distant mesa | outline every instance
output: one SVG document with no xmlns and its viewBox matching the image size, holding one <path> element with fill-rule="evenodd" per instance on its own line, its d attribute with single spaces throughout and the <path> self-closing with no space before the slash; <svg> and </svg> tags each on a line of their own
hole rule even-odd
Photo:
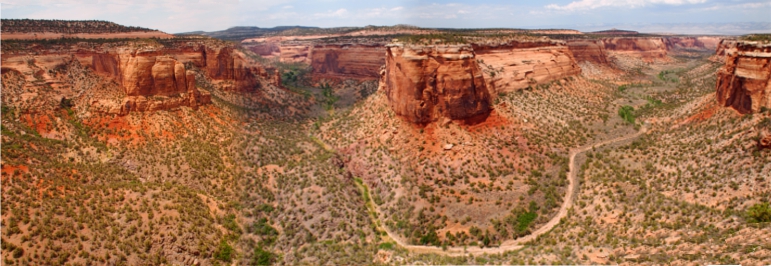
<svg viewBox="0 0 771 266">
<path fill-rule="evenodd" d="M 592 32 L 588 32 L 588 34 L 601 35 L 627 35 L 631 36 L 635 35 L 639 35 L 639 32 L 635 31 L 625 30 L 621 30 L 613 28 L 609 30 L 608 30 Z"/>
<path fill-rule="evenodd" d="M 111 22 L 94 20 L 86 21 L 54 20 L 10 19 L 2 19 L 0 22 L 0 39 L 5 40 L 17 39 L 20 40 L 31 40 L 54 39 L 67 38 L 100 39 L 135 38 L 172 38 L 173 35 L 156 30 L 146 28 L 130 26 L 125 26 Z"/>
</svg>

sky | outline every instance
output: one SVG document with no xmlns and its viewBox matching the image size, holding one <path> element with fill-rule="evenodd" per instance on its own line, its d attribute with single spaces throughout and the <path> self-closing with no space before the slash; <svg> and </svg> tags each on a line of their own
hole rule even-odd
<svg viewBox="0 0 771 266">
<path fill-rule="evenodd" d="M 268 27 L 294 25 L 326 27 L 407 24 L 422 27 L 461 28 L 564 28 L 591 31 L 613 28 L 637 30 L 641 32 L 707 34 L 741 34 L 755 32 L 771 32 L 771 0 L 547 0 L 529 1 L 472 0 L 442 1 L 399 0 L 391 1 L 340 0 L 297 1 L 289 0 L 58 0 L 0 0 L 0 18 L 62 19 L 73 20 L 106 20 L 129 26 L 139 26 L 174 33 L 194 31 L 216 31 L 235 26 L 249 26 Z"/>
</svg>

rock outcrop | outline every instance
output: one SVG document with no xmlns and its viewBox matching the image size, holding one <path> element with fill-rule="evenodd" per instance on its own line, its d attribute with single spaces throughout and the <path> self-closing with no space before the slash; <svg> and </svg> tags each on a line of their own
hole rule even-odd
<svg viewBox="0 0 771 266">
<path fill-rule="evenodd" d="M 771 149 L 771 129 L 767 128 L 765 128 L 758 131 L 758 148 L 761 149 Z"/>
<path fill-rule="evenodd" d="M 414 123 L 429 123 L 445 117 L 452 119 L 465 119 L 488 114 L 491 110 L 490 103 L 490 95 L 487 89 L 482 72 L 476 60 L 472 47 L 468 45 L 448 45 L 414 46 L 402 44 L 388 44 L 386 48 L 386 63 L 381 82 L 387 96 L 389 104 L 395 113 Z"/>
<path fill-rule="evenodd" d="M 549 82 L 563 78 L 580 74 L 581 70 L 565 42 L 557 41 L 539 41 L 519 42 L 513 41 L 504 44 L 492 45 L 474 45 L 474 51 L 490 88 L 491 93 L 509 92 Z"/>
<path fill-rule="evenodd" d="M 724 48 L 725 58 L 725 65 L 717 72 L 716 98 L 721 105 L 732 108 L 743 114 L 748 113 L 758 112 L 762 107 L 771 108 L 771 82 L 769 82 L 771 75 L 771 44 L 762 44 L 757 42 L 741 41 L 726 41 L 720 45 Z"/>
<path fill-rule="evenodd" d="M 659 37 L 618 37 L 614 38 L 606 38 L 601 40 L 607 52 L 614 54 L 639 58 L 646 62 L 652 62 L 658 60 L 667 60 L 667 47 L 663 39 Z"/>
</svg>

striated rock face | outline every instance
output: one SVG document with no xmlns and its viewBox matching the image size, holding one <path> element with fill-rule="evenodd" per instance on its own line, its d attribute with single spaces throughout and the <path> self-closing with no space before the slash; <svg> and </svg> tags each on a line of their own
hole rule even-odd
<svg viewBox="0 0 771 266">
<path fill-rule="evenodd" d="M 563 78 L 580 74 L 581 70 L 565 42 L 554 41 L 519 42 L 514 41 L 501 45 L 474 45 L 474 51 L 487 80 L 491 93 L 514 91 L 539 84 L 546 83 Z"/>
<path fill-rule="evenodd" d="M 386 64 L 381 83 L 388 98 L 389 104 L 394 112 L 412 122 L 419 123 L 429 123 L 444 117 L 452 119 L 464 119 L 487 114 L 491 111 L 490 102 L 490 95 L 487 89 L 482 72 L 478 65 L 471 46 L 463 45 L 412 46 L 400 44 L 391 44 L 386 46 Z"/>
<path fill-rule="evenodd" d="M 616 38 L 610 38 L 602 39 L 602 42 L 606 51 L 622 55 L 641 58 L 643 61 L 650 62 L 657 60 L 666 60 L 667 56 L 667 46 L 662 38 L 644 37 L 618 37 Z"/>
<path fill-rule="evenodd" d="M 607 55 L 604 48 L 602 41 L 596 40 L 571 40 L 567 42 L 569 49 L 577 62 L 591 62 L 591 63 L 604 65 L 608 64 Z"/>
<path fill-rule="evenodd" d="M 311 46 L 307 45 L 287 45 L 279 47 L 280 55 L 280 62 L 298 62 L 309 63 L 310 54 Z"/>
<path fill-rule="evenodd" d="M 720 42 L 721 38 L 717 37 L 665 37 L 663 39 L 666 45 L 667 50 L 684 49 L 711 50 L 716 49 L 719 42 Z"/>
<path fill-rule="evenodd" d="M 722 105 L 733 108 L 741 113 L 747 113 L 758 112 L 762 107 L 771 108 L 771 82 L 768 81 L 771 77 L 771 44 L 761 44 L 757 42 L 739 41 L 727 41 L 720 45 L 724 47 L 725 59 L 725 65 L 717 72 L 717 80 L 716 97 L 718 102 Z"/>
<path fill-rule="evenodd" d="M 336 44 L 334 45 L 315 45 L 310 53 L 312 72 L 313 80 L 326 79 L 378 79 L 380 67 L 385 63 L 385 47 L 380 44 L 373 44 L 367 45 L 359 44 L 355 45 L 345 44 Z"/>
</svg>

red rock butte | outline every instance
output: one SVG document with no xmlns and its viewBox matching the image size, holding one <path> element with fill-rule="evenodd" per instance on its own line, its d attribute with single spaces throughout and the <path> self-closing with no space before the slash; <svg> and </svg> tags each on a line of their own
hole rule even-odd
<svg viewBox="0 0 771 266">
<path fill-rule="evenodd" d="M 412 122 L 419 123 L 429 123 L 444 117 L 451 119 L 464 119 L 487 114 L 491 111 L 490 102 L 490 96 L 483 77 L 483 73 L 476 61 L 473 49 L 468 45 L 407 45 L 399 43 L 386 45 L 386 66 L 381 80 L 390 105 L 394 112 Z"/>
</svg>

